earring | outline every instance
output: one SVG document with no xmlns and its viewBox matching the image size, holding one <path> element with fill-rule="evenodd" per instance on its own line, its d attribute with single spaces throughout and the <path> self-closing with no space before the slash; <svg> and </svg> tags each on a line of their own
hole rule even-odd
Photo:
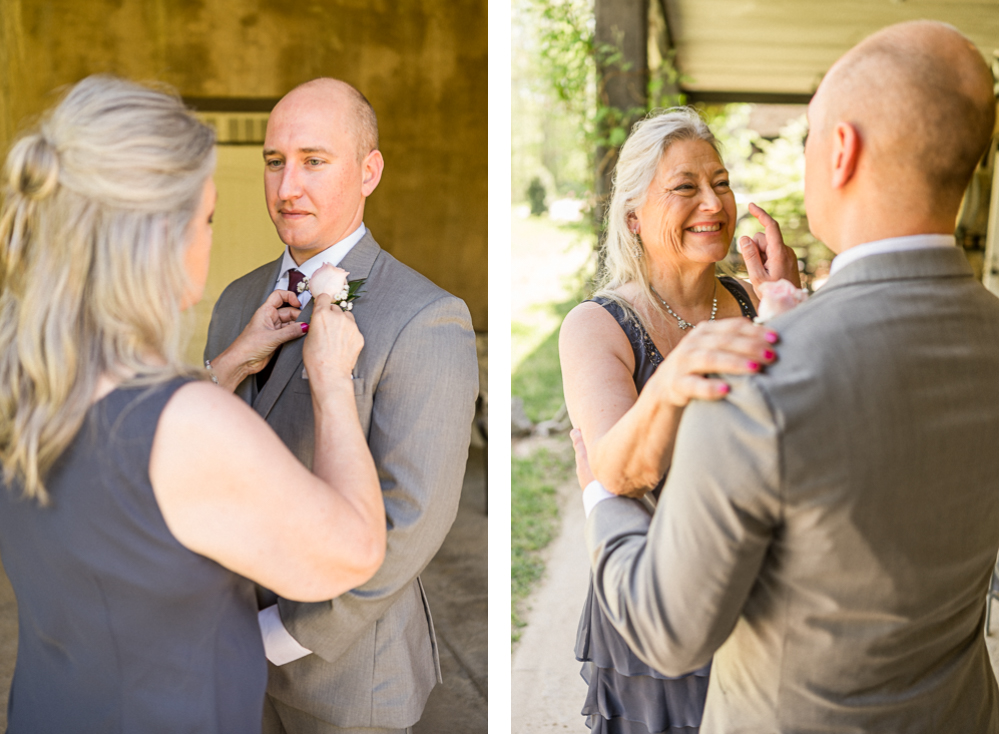
<svg viewBox="0 0 1000 734">
<path fill-rule="evenodd" d="M 641 258 L 643 253 L 642 246 L 641 238 L 639 237 L 637 232 L 633 232 L 635 240 L 633 246 L 633 253 L 636 258 Z"/>
</svg>

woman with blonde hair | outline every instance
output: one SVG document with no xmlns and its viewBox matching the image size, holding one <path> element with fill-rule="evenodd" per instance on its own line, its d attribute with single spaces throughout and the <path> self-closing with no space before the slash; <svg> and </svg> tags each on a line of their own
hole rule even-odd
<svg viewBox="0 0 1000 734">
<path fill-rule="evenodd" d="M 305 468 L 247 405 L 182 363 L 180 313 L 199 300 L 206 281 L 214 204 L 214 132 L 191 116 L 177 97 L 111 77 L 90 77 L 77 84 L 35 129 L 14 143 L 5 166 L 0 224 L 0 552 L 19 604 L 19 647 L 8 711 L 8 732 L 259 732 L 267 673 L 252 580 L 292 600 L 326 600 L 369 580 L 383 560 L 385 521 L 379 483 L 357 416 L 350 374 L 363 341 L 351 317 L 320 292 L 303 349 L 312 389 L 317 438 L 313 472 Z M 267 303 L 259 312 L 277 341 L 305 330 Z"/>
<path fill-rule="evenodd" d="M 583 500 L 588 507 L 610 493 L 654 499 L 669 467 L 676 431 L 685 405 L 692 399 L 720 400 L 729 388 L 715 373 L 748 374 L 774 361 L 777 335 L 753 323 L 758 298 L 742 281 L 716 274 L 716 266 L 729 252 L 736 223 L 735 199 L 714 136 L 694 109 L 676 108 L 653 114 L 637 124 L 621 150 L 615 170 L 602 254 L 604 266 L 594 298 L 575 307 L 565 318 L 560 335 L 560 355 L 567 406 L 575 429 L 580 430 L 596 483 L 586 488 Z M 637 658 L 600 610 L 591 585 L 578 631 L 576 654 L 589 687 L 583 713 L 592 732 L 633 734 L 692 733 L 699 730 L 710 666 L 678 678 L 664 676 Z M 756 284 L 785 277 L 799 281 L 793 252 L 782 244 L 777 226 L 759 207 L 750 210 L 765 225 L 767 233 L 744 243 L 743 252 Z"/>
</svg>

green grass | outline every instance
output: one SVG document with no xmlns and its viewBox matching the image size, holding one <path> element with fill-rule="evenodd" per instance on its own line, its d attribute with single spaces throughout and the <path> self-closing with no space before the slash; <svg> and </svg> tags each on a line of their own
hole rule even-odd
<svg viewBox="0 0 1000 734">
<path fill-rule="evenodd" d="M 557 528 L 559 512 L 555 487 L 558 482 L 563 481 L 572 467 L 572 454 L 565 455 L 542 448 L 535 451 L 528 459 L 512 459 L 511 488 L 512 492 L 511 507 L 512 526 L 511 533 L 511 572 L 512 594 L 511 627 L 512 643 L 520 639 L 520 629 L 524 627 L 522 603 L 545 570 L 539 553 L 554 538 Z"/>
<path fill-rule="evenodd" d="M 527 416 L 534 422 L 551 419 L 563 404 L 561 373 L 558 356 L 558 331 L 564 316 L 578 302 L 584 276 L 591 259 L 591 241 L 581 227 L 564 225 L 541 218 L 522 219 L 515 216 L 512 221 L 511 337 L 512 395 L 522 399 Z M 555 488 L 573 476 L 573 453 L 569 440 L 563 436 L 548 449 L 537 448 L 528 458 L 512 458 L 512 491 L 511 566 L 512 594 L 511 625 L 512 643 L 517 641 L 525 623 L 522 617 L 525 600 L 544 572 L 541 551 L 555 536 L 558 530 L 559 512 Z"/>
<path fill-rule="evenodd" d="M 522 399 L 527 416 L 534 422 L 551 419 L 563 403 L 561 372 L 558 351 L 559 330 L 558 326 L 544 337 L 539 345 L 524 359 L 514 371 L 511 378 L 511 394 Z M 578 299 L 574 298 L 561 303 L 552 305 L 548 307 L 556 323 L 560 324 L 564 316 L 578 303 Z M 521 324 L 512 324 L 512 338 L 517 339 L 519 331 L 530 328 Z"/>
</svg>

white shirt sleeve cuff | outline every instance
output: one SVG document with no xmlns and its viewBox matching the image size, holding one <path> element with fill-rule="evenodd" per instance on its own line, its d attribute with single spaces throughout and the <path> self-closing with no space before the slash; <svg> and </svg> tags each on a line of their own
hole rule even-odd
<svg viewBox="0 0 1000 734">
<path fill-rule="evenodd" d="M 599 481 L 594 480 L 584 489 L 582 497 L 586 516 L 588 517 L 595 506 L 601 501 L 618 496 L 608 491 Z"/>
<path fill-rule="evenodd" d="M 280 666 L 301 658 L 313 653 L 299 644 L 286 630 L 281 620 L 277 603 L 258 612 L 258 619 L 267 659 L 275 665 Z"/>
</svg>

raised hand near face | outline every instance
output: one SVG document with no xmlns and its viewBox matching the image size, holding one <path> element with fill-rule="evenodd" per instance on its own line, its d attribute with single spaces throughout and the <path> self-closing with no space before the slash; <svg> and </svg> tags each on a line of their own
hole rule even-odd
<svg viewBox="0 0 1000 734">
<path fill-rule="evenodd" d="M 797 288 L 801 287 L 797 258 L 793 250 L 784 244 L 779 225 L 769 214 L 755 204 L 749 203 L 748 210 L 764 228 L 763 232 L 756 233 L 753 237 L 740 236 L 739 245 L 751 283 L 758 297 L 762 298 L 761 284 L 784 279 L 791 283 Z"/>
</svg>

